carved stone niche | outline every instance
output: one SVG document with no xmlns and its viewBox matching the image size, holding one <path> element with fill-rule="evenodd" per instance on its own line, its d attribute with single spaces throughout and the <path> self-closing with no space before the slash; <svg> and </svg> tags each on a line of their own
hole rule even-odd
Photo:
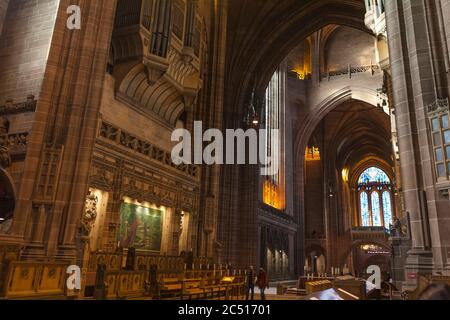
<svg viewBox="0 0 450 320">
<path fill-rule="evenodd" d="M 89 235 L 92 229 L 93 225 L 94 224 L 98 214 L 97 209 L 98 211 L 98 205 L 99 201 L 98 197 L 91 193 L 90 192 L 86 198 L 85 211 L 81 220 L 81 225 L 82 229 L 81 232 L 85 235 Z"/>
</svg>

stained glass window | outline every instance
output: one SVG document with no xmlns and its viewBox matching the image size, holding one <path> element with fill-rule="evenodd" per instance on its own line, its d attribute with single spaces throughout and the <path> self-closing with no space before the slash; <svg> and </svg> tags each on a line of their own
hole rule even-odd
<svg viewBox="0 0 450 320">
<path fill-rule="evenodd" d="M 368 196 L 366 192 L 364 192 L 360 194 L 360 202 L 361 212 L 362 226 L 368 227 L 372 224 L 370 224 L 369 207 Z"/>
<path fill-rule="evenodd" d="M 372 212 L 373 226 L 382 226 L 381 215 L 380 201 L 378 192 L 374 191 L 371 195 Z"/>
<path fill-rule="evenodd" d="M 392 208 L 391 195 L 388 191 L 384 191 L 382 196 L 383 204 L 384 219 L 385 227 L 387 227 L 387 228 L 393 223 L 392 216 Z"/>
<path fill-rule="evenodd" d="M 389 183 L 391 182 L 389 178 L 385 172 L 380 169 L 375 167 L 371 167 L 362 173 L 358 182 L 360 184 L 377 183 L 375 182 L 384 183 Z"/>
<path fill-rule="evenodd" d="M 392 191 L 393 187 L 390 179 L 384 171 L 376 167 L 371 167 L 364 171 L 359 178 L 358 183 L 358 192 L 360 192 L 360 208 L 361 226 L 366 227 L 383 227 L 388 228 L 392 222 L 394 213 L 393 212 L 393 205 Z"/>
</svg>

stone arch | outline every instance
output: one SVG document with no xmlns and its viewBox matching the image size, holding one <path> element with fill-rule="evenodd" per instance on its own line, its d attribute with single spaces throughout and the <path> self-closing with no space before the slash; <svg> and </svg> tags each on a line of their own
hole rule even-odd
<svg viewBox="0 0 450 320">
<path fill-rule="evenodd" d="M 395 174 L 391 166 L 387 163 L 381 159 L 374 157 L 372 158 L 366 159 L 359 163 L 354 170 L 353 169 L 350 175 L 349 180 L 349 181 L 351 185 L 356 185 L 359 178 L 364 171 L 371 167 L 376 167 L 380 169 L 385 172 L 391 181 L 391 183 L 395 183 Z"/>
<path fill-rule="evenodd" d="M 360 1 L 345 1 L 327 0 L 325 1 L 312 1 L 300 6 L 297 1 L 286 1 L 280 6 L 282 10 L 286 8 L 286 12 L 280 13 L 285 15 L 285 19 L 272 20 L 269 16 L 277 14 L 278 8 L 274 8 L 272 3 L 263 4 L 259 11 L 259 16 L 254 21 L 245 36 L 240 39 L 234 39 L 234 47 L 239 52 L 231 52 L 228 58 L 229 70 L 226 83 L 233 83 L 235 87 L 228 91 L 234 94 L 228 97 L 230 106 L 234 108 L 240 108 L 234 112 L 239 114 L 251 94 L 255 81 L 255 73 L 258 77 L 256 86 L 258 93 L 262 93 L 265 89 L 276 69 L 287 55 L 295 48 L 298 43 L 320 29 L 331 24 L 347 26 L 372 34 L 364 25 L 364 3 Z M 241 12 L 243 8 L 233 8 L 237 12 Z M 250 50 L 257 47 L 259 50 Z M 300 24 L 304 28 L 298 28 Z M 285 38 L 289 33 L 289 39 Z M 238 18 L 237 24 L 241 23 Z M 261 71 L 261 66 L 265 67 Z"/>
<path fill-rule="evenodd" d="M 363 245 L 373 245 L 378 246 L 386 250 L 386 252 L 391 252 L 391 249 L 388 244 L 381 241 L 371 239 L 369 240 L 359 240 L 353 241 L 351 246 L 348 250 L 344 251 L 342 255 L 340 256 L 339 261 L 340 265 L 344 265 L 348 260 L 348 259 L 352 254 L 354 250 L 355 249 Z"/>
<path fill-rule="evenodd" d="M 321 245 L 315 244 L 310 244 L 305 250 L 305 259 L 308 264 L 308 265 L 311 269 L 314 263 L 314 270 L 310 270 L 310 271 L 314 271 L 316 274 L 318 271 L 317 260 L 312 258 L 314 256 L 318 258 L 323 257 L 324 261 L 324 266 L 322 266 L 326 269 L 324 270 L 326 273 L 327 265 L 327 253 L 325 249 Z"/>
<path fill-rule="evenodd" d="M 376 106 L 378 97 L 376 91 L 366 88 L 355 86 L 347 86 L 335 92 L 329 96 L 320 103 L 314 107 L 305 120 L 304 124 L 295 138 L 294 148 L 295 147 L 294 153 L 298 159 L 301 157 L 317 125 L 324 119 L 327 114 L 340 105 L 345 102 L 353 100 L 361 101 L 373 106 Z"/>
</svg>

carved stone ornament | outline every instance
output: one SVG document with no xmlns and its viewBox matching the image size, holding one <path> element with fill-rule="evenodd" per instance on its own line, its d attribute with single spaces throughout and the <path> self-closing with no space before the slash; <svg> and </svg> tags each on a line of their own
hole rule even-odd
<svg viewBox="0 0 450 320">
<path fill-rule="evenodd" d="M 0 116 L 0 135 L 4 135 L 8 134 L 9 130 L 9 121 L 5 118 Z"/>
<path fill-rule="evenodd" d="M 430 115 L 434 115 L 442 113 L 449 112 L 450 108 L 449 107 L 449 100 L 448 98 L 446 99 L 438 99 L 433 103 L 428 106 L 428 112 Z"/>
<path fill-rule="evenodd" d="M 11 165 L 11 160 L 8 148 L 0 145 L 0 166 L 4 167 L 5 168 Z"/>
<path fill-rule="evenodd" d="M 97 217 L 98 203 L 99 202 L 98 197 L 91 193 L 87 196 L 86 201 L 85 208 L 85 212 L 82 218 L 81 222 L 83 230 L 84 233 L 88 234 L 92 231 L 92 227 Z"/>
</svg>

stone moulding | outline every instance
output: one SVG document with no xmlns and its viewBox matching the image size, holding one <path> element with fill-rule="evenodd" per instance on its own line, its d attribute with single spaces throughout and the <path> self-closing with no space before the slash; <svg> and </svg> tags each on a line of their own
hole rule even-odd
<svg viewBox="0 0 450 320">
<path fill-rule="evenodd" d="M 432 116 L 447 112 L 449 112 L 450 111 L 449 104 L 449 99 L 448 98 L 444 99 L 437 99 L 436 101 L 426 107 L 430 116 Z"/>
<path fill-rule="evenodd" d="M 103 122 L 101 127 L 100 136 L 102 138 L 113 142 L 124 147 L 135 151 L 144 156 L 146 156 L 158 162 L 167 167 L 173 168 L 195 179 L 199 179 L 199 171 L 197 166 L 193 165 L 180 165 L 178 166 L 173 163 L 171 157 L 171 152 L 163 150 L 126 132 L 107 123 Z"/>
<path fill-rule="evenodd" d="M 3 164 L 5 166 L 10 165 L 12 160 L 22 159 L 26 153 L 29 133 L 25 132 L 26 133 L 21 133 L 4 135 L 0 135 L 0 148 L 2 155 L 3 159 L 6 159 L 6 155 L 7 153 L 9 158 L 10 156 L 10 160 L 7 164 L 5 160 Z"/>
<path fill-rule="evenodd" d="M 11 100 L 6 101 L 6 103 L 4 106 L 0 106 L 0 116 L 11 115 L 29 112 L 34 112 L 36 111 L 37 101 L 36 101 L 34 96 L 30 94 L 25 102 L 17 103 L 15 103 Z"/>
</svg>

